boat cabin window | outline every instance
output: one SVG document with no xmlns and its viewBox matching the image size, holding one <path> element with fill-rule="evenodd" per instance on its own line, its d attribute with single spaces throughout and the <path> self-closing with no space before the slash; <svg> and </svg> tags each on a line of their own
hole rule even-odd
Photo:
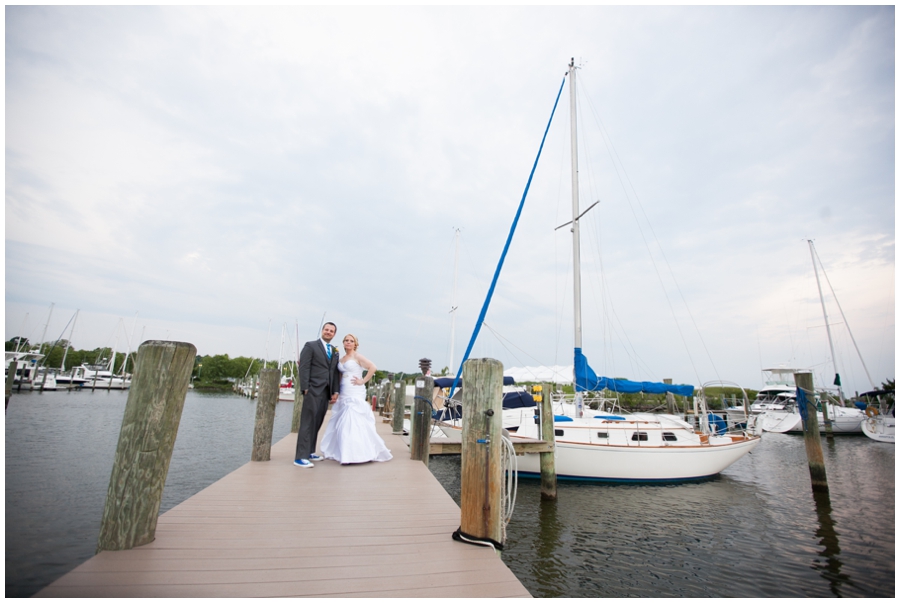
<svg viewBox="0 0 900 603">
<path fill-rule="evenodd" d="M 648 434 L 645 432 L 634 432 L 632 435 L 631 440 L 634 441 L 648 441 Z"/>
<path fill-rule="evenodd" d="M 564 430 L 560 429 L 555 429 L 554 432 L 556 436 L 563 436 L 564 434 Z"/>
<path fill-rule="evenodd" d="M 597 437 L 600 438 L 607 439 L 609 435 L 608 432 L 597 432 Z"/>
<path fill-rule="evenodd" d="M 677 438 L 675 434 L 671 432 L 663 432 L 662 437 L 663 437 L 663 441 L 677 441 Z"/>
</svg>

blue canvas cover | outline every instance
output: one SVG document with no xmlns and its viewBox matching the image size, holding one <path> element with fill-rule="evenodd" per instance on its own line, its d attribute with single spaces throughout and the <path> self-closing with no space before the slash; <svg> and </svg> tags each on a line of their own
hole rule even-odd
<svg viewBox="0 0 900 603">
<path fill-rule="evenodd" d="M 452 387 L 455 377 L 438 377 L 434 379 L 434 386 L 441 388 L 448 388 Z M 511 385 L 515 385 L 515 379 L 511 376 L 503 376 L 503 385 L 506 386 Z"/>
<path fill-rule="evenodd" d="M 650 382 L 635 382 L 622 379 L 613 379 L 605 377 L 598 377 L 588 363 L 587 359 L 583 354 L 581 348 L 575 348 L 575 383 L 576 391 L 599 391 L 605 389 L 620 393 L 636 393 L 663 394 L 669 392 L 678 395 L 687 397 L 693 395 L 694 389 L 693 385 L 680 385 Z"/>
</svg>

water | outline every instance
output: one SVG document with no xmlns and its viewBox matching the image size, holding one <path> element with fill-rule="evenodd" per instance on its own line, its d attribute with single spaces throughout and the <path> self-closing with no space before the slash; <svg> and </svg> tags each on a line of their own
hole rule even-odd
<svg viewBox="0 0 900 603">
<path fill-rule="evenodd" d="M 864 437 L 844 436 L 824 446 L 831 504 L 812 498 L 802 437 L 769 433 L 755 451 L 715 479 L 700 483 L 672 486 L 607 485 L 560 482 L 557 502 L 540 502 L 538 480 L 520 480 L 516 506 L 502 558 L 534 596 L 705 596 L 763 597 L 812 596 L 894 596 L 894 446 L 875 443 Z M 93 555 L 127 392 L 51 392 L 13 395 L 6 416 L 6 596 L 29 596 Z M 160 510 L 165 511 L 249 461 L 256 403 L 233 395 L 206 395 L 189 391 Z M 459 500 L 459 456 L 431 458 L 431 469 L 458 504 Z M 289 433 L 291 403 L 277 404 L 274 441 Z"/>
<path fill-rule="evenodd" d="M 894 446 L 876 443 L 863 436 L 842 436 L 830 444 L 823 442 L 831 499 L 815 501 L 811 491 L 803 437 L 768 433 L 755 451 L 715 478 L 703 482 L 677 485 L 609 485 L 579 482 L 559 482 L 557 502 L 541 501 L 539 480 L 520 480 L 513 517 L 508 526 L 503 560 L 535 597 L 765 597 L 894 596 Z M 432 457 L 430 467 L 459 504 L 459 457 Z"/>
<path fill-rule="evenodd" d="M 29 596 L 94 555 L 117 442 L 128 391 L 93 392 L 86 391 L 13 394 L 6 415 L 6 597 Z M 256 402 L 236 395 L 206 394 L 188 391 L 159 512 L 163 513 L 192 495 L 250 461 Z M 278 403 L 272 439 L 278 441 L 290 432 L 292 403 Z"/>
</svg>

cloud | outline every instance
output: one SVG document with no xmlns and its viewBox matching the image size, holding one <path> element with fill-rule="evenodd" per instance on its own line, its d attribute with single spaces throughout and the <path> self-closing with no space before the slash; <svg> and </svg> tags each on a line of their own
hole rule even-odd
<svg viewBox="0 0 900 603">
<path fill-rule="evenodd" d="M 155 336 L 189 337 L 203 354 L 259 355 L 286 325 L 312 339 L 324 315 L 361 337 L 378 366 L 409 371 L 426 355 L 442 366 L 449 362 L 454 228 L 461 228 L 455 346 L 458 361 L 483 301 L 570 57 L 578 61 L 582 209 L 600 199 L 583 223 L 585 350 L 594 363 L 621 376 L 698 382 L 719 376 L 757 386 L 761 365 L 795 359 L 823 365 L 827 346 L 814 342 L 816 289 L 810 290 L 807 238 L 814 238 L 859 342 L 878 380 L 893 376 L 894 164 L 894 7 L 11 7 L 7 12 L 6 326 L 9 337 L 56 302 L 55 321 L 77 308 L 106 318 L 81 332 L 84 347 L 99 345 L 120 318 L 146 323 Z M 507 365 L 571 363 L 571 250 L 567 229 L 552 230 L 569 219 L 568 102 L 564 92 L 481 338 L 473 353 L 498 356 Z M 792 321 L 801 307 L 812 306 L 805 323 Z"/>
</svg>

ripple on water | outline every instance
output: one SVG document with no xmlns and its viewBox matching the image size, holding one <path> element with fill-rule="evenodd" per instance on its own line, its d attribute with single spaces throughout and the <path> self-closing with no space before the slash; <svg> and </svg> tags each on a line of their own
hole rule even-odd
<svg viewBox="0 0 900 603">
<path fill-rule="evenodd" d="M 803 438 L 770 433 L 756 450 L 716 478 L 704 482 L 674 485 L 615 485 L 560 481 L 557 502 L 541 502 L 538 480 L 520 480 L 514 516 L 509 525 L 504 560 L 534 596 L 678 597 L 894 596 L 894 448 L 857 437 L 841 437 L 825 447 L 830 489 L 830 512 L 822 511 L 811 492 Z M 459 503 L 459 457 L 432 457 L 432 470 Z"/>
</svg>

